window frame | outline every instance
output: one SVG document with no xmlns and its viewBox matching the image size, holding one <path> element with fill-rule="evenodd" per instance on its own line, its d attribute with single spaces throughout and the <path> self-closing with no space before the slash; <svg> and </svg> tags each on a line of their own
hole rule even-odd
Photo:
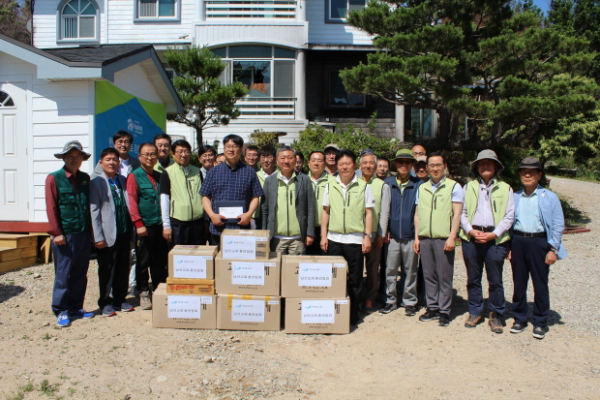
<svg viewBox="0 0 600 400">
<path fill-rule="evenodd" d="M 345 16 L 344 18 L 332 18 L 331 15 L 331 8 L 332 0 L 325 0 L 325 23 L 332 24 L 347 24 Z M 350 1 L 352 0 L 346 0 L 347 8 L 347 10 L 350 10 Z M 366 7 L 369 0 L 365 0 L 364 3 L 364 7 Z"/>
<path fill-rule="evenodd" d="M 331 73 L 337 71 L 338 73 L 349 66 L 325 66 L 325 103 L 325 108 L 333 110 L 364 110 L 368 108 L 369 96 L 366 94 L 355 94 L 357 95 L 361 95 L 363 99 L 363 104 L 359 106 L 341 105 L 334 105 L 330 104 L 332 84 Z M 346 91 L 347 95 L 352 94 Z"/>
<path fill-rule="evenodd" d="M 162 22 L 166 23 L 179 22 L 181 21 L 181 0 L 175 0 L 176 3 L 174 8 L 175 10 L 175 16 L 166 16 L 164 17 L 158 16 L 158 12 L 159 0 L 156 0 L 157 16 L 151 17 L 139 17 L 139 8 L 140 0 L 134 0 L 134 10 L 133 19 L 134 23 L 153 23 Z"/>
<path fill-rule="evenodd" d="M 57 43 L 100 43 L 100 9 L 98 3 L 94 0 L 87 0 L 96 11 L 93 15 L 94 19 L 94 38 L 67 38 L 63 37 L 64 31 L 64 23 L 63 12 L 69 3 L 76 0 L 62 0 L 57 7 L 57 22 L 56 37 Z M 78 23 L 78 37 L 79 35 L 79 21 L 81 14 L 76 14 Z M 83 14 L 88 16 L 92 16 L 92 14 Z"/>
</svg>

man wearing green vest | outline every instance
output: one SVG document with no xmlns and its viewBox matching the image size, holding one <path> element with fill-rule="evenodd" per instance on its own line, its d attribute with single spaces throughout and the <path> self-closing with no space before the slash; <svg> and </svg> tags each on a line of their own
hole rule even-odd
<svg viewBox="0 0 600 400">
<path fill-rule="evenodd" d="M 375 201 L 375 206 L 372 211 L 374 228 L 371 237 L 372 246 L 370 252 L 365 254 L 366 281 L 366 289 L 364 311 L 370 313 L 375 312 L 375 305 L 379 284 L 379 270 L 383 245 L 385 237 L 387 233 L 390 209 L 390 187 L 382 180 L 376 177 L 375 174 L 377 167 L 377 159 L 374 153 L 371 149 L 366 149 L 361 152 L 360 165 L 360 169 L 363 175 L 358 179 L 364 181 L 371 188 Z"/>
<path fill-rule="evenodd" d="M 375 206 L 375 200 L 370 186 L 358 178 L 356 172 L 356 156 L 351 150 L 341 149 L 336 157 L 336 167 L 339 174 L 326 186 L 323 198 L 323 204 L 321 231 L 321 249 L 331 255 L 343 256 L 348 264 L 347 289 L 351 301 L 350 320 L 351 324 L 356 325 L 360 322 L 359 313 L 359 308 L 363 300 L 363 279 L 364 259 L 363 255 L 369 253 L 372 247 L 371 238 L 373 223 L 372 211 Z"/>
<path fill-rule="evenodd" d="M 285 255 L 303 255 L 307 246 L 312 244 L 315 236 L 314 231 L 315 211 L 314 196 L 310 179 L 304 174 L 295 172 L 296 158 L 294 150 L 287 145 L 277 150 L 277 163 L 279 171 L 266 179 L 263 186 L 264 198 L 262 209 L 262 226 L 269 230 L 271 239 L 271 252 L 279 252 Z"/>
<path fill-rule="evenodd" d="M 514 221 L 515 208 L 512 190 L 508 184 L 499 180 L 498 175 L 504 168 L 493 150 L 482 150 L 471 166 L 471 171 L 477 178 L 466 185 L 464 189 L 464 205 L 461 218 L 461 233 L 463 258 L 467 269 L 467 283 L 469 316 L 464 326 L 471 329 L 483 321 L 483 296 L 481 284 L 484 264 L 489 286 L 489 305 L 490 311 L 488 323 L 494 333 L 503 333 L 503 316 L 506 309 L 502 276 L 504 262 L 508 252 L 509 231 Z"/>
<path fill-rule="evenodd" d="M 460 219 L 463 203 L 464 192 L 458 183 L 446 177 L 444 173 L 447 166 L 445 157 L 440 153 L 435 152 L 428 155 L 427 166 L 431 179 L 420 185 L 417 194 L 415 218 L 415 234 L 414 251 L 421 256 L 426 289 L 427 311 L 419 317 L 420 321 L 429 321 L 439 319 L 439 326 L 448 326 L 450 321 L 449 316 L 452 302 L 455 243 L 460 225 Z"/>
<path fill-rule="evenodd" d="M 154 167 L 155 170 L 160 173 L 164 172 L 164 169 L 173 164 L 174 161 L 170 154 L 171 152 L 171 138 L 168 134 L 164 133 L 159 133 L 154 138 L 154 144 L 158 150 L 158 155 L 157 162 Z"/>
<path fill-rule="evenodd" d="M 176 163 L 166 168 L 160 179 L 161 208 L 162 212 L 163 235 L 166 240 L 174 245 L 206 245 L 204 230 L 202 198 L 199 194 L 203 179 L 199 168 L 190 164 L 191 154 L 191 146 L 186 140 L 176 140 L 172 146 L 172 154 Z"/>
<path fill-rule="evenodd" d="M 315 198 L 315 239 L 312 245 L 307 247 L 307 255 L 326 255 L 320 247 L 321 235 L 322 201 L 325 188 L 330 181 L 331 176 L 324 171 L 325 167 L 325 157 L 322 151 L 317 150 L 310 153 L 308 158 L 309 178 L 310 178 Z"/>
<path fill-rule="evenodd" d="M 151 309 L 151 295 L 148 283 L 149 279 L 149 269 L 152 277 L 152 286 L 155 290 L 159 283 L 165 283 L 167 275 L 167 263 L 168 245 L 163 236 L 163 232 L 160 203 L 160 173 L 154 169 L 158 159 L 158 149 L 153 143 L 144 143 L 140 146 L 139 157 L 142 166 L 134 171 L 127 177 L 127 188 L 131 218 L 136 230 L 137 237 L 136 246 L 137 259 L 136 270 L 136 286 L 140 299 L 140 308 L 147 310 Z"/>
<path fill-rule="evenodd" d="M 51 238 L 55 275 L 52 296 L 52 310 L 57 318 L 58 327 L 66 327 L 71 324 L 71 320 L 79 318 L 88 319 L 93 318 L 93 314 L 82 309 L 87 286 L 87 276 L 90 254 L 91 226 L 89 208 L 89 188 L 90 176 L 80 170 L 82 162 L 89 159 L 91 155 L 83 151 L 81 143 L 77 141 L 70 141 L 65 144 L 63 151 L 53 155 L 57 158 L 64 161 L 64 167 L 48 175 L 45 183 L 46 211 L 50 228 L 48 232 Z"/>
<path fill-rule="evenodd" d="M 97 250 L 100 293 L 98 303 L 103 315 L 108 317 L 116 315 L 115 310 L 126 312 L 134 310 L 133 306 L 125 301 L 128 285 L 130 241 L 132 232 L 131 218 L 128 209 L 128 203 L 129 199 L 126 190 L 126 179 L 118 173 L 119 169 L 119 152 L 113 148 L 108 148 L 101 151 L 99 164 L 102 169 L 102 173 L 90 181 L 90 208 L 92 224 L 94 245 Z"/>
</svg>

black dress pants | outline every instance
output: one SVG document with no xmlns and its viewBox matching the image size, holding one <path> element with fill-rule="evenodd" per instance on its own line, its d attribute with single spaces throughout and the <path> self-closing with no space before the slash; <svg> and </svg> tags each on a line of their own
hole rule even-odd
<svg viewBox="0 0 600 400">
<path fill-rule="evenodd" d="M 136 277 L 137 290 L 140 292 L 149 291 L 149 271 L 151 276 L 153 290 L 155 290 L 160 283 L 165 283 L 168 273 L 167 267 L 168 259 L 168 244 L 163 235 L 163 228 L 162 225 L 146 226 L 148 236 L 137 236 L 136 246 L 137 252 Z"/>
<path fill-rule="evenodd" d="M 96 250 L 98 262 L 98 269 L 100 296 L 98 302 L 100 309 L 107 305 L 111 305 L 116 309 L 120 309 L 121 305 L 124 301 L 128 291 L 131 231 L 129 231 L 123 234 L 118 235 L 113 246 Z"/>
<path fill-rule="evenodd" d="M 350 318 L 351 324 L 356 325 L 359 321 L 359 305 L 364 301 L 364 282 L 363 277 L 364 261 L 364 257 L 361 244 L 345 244 L 329 240 L 328 245 L 328 255 L 335 256 L 343 256 L 348 264 L 347 290 L 351 303 L 351 313 Z"/>
</svg>

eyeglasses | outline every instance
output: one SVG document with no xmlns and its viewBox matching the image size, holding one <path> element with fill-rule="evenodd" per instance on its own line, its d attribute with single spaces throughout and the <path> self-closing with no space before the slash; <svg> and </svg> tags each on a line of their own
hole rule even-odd
<svg viewBox="0 0 600 400">
<path fill-rule="evenodd" d="M 191 154 L 191 151 L 187 150 L 181 150 L 174 153 L 178 155 L 179 156 L 187 156 Z"/>
<path fill-rule="evenodd" d="M 120 145 L 124 145 L 131 144 L 131 141 L 129 140 L 117 140 L 115 143 L 115 144 Z"/>
<path fill-rule="evenodd" d="M 143 154 L 139 154 L 142 156 L 148 159 L 155 158 L 157 157 L 157 154 L 155 153 L 147 153 Z"/>
</svg>

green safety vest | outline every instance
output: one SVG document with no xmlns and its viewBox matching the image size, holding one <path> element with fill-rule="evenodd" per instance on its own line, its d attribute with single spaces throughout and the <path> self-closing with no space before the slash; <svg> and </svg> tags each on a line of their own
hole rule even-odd
<svg viewBox="0 0 600 400">
<path fill-rule="evenodd" d="M 504 182 L 496 180 L 491 190 L 490 197 L 490 203 L 494 220 L 495 226 L 499 224 L 505 215 L 510 193 L 510 186 Z M 467 217 L 470 223 L 472 222 L 478 205 L 479 187 L 479 180 L 468 182 L 465 192 L 465 206 L 467 209 Z M 499 237 L 495 239 L 496 244 L 502 243 L 510 239 L 509 231 L 506 231 Z M 468 233 L 461 228 L 460 233 L 460 237 L 465 240 L 470 240 Z"/>
<path fill-rule="evenodd" d="M 59 222 L 61 230 L 63 234 L 73 234 L 90 231 L 91 219 L 89 209 L 89 183 L 90 179 L 89 175 L 80 170 L 77 177 L 78 181 L 78 189 L 76 190 L 66 176 L 65 169 L 61 169 L 50 174 L 54 176 L 57 191 L 58 199 L 57 203 L 59 212 Z"/>
<path fill-rule="evenodd" d="M 129 229 L 131 225 L 131 218 L 127 207 L 127 203 L 125 197 L 125 188 L 122 187 L 117 191 L 116 187 L 108 182 L 107 183 L 109 184 L 111 191 L 115 208 L 115 218 L 117 230 L 117 235 L 121 235 L 126 233 Z M 118 176 L 115 176 L 115 179 L 118 183 Z"/>
<path fill-rule="evenodd" d="M 372 211 L 373 225 L 372 229 L 374 234 L 378 231 L 381 208 L 382 192 L 384 184 L 384 181 L 378 178 L 374 174 L 371 178 L 368 184 L 371 188 L 375 199 L 376 204 Z"/>
<path fill-rule="evenodd" d="M 202 183 L 202 176 L 199 168 L 192 165 L 188 165 L 189 171 L 186 175 L 183 167 L 176 163 L 164 169 L 166 174 L 167 172 L 170 180 L 170 194 L 171 198 L 170 209 L 170 217 L 182 221 L 193 221 L 202 218 L 203 214 L 202 197 L 199 193 Z"/>
<path fill-rule="evenodd" d="M 280 173 L 278 173 L 277 178 L 278 183 L 277 200 L 277 206 L 274 231 L 275 235 L 285 236 L 289 237 L 293 236 L 297 236 L 301 235 L 300 226 L 297 218 L 295 201 L 296 183 L 296 174 L 292 177 L 287 185 L 280 179 Z"/>
<path fill-rule="evenodd" d="M 359 232 L 361 233 L 365 231 L 365 203 L 364 198 L 367 185 L 362 179 L 358 179 L 349 186 L 346 193 L 346 197 L 344 199 L 343 189 L 340 183 L 335 179 L 329 183 L 329 191 L 330 217 L 328 229 L 330 231 L 340 233 L 354 233 Z"/>
<path fill-rule="evenodd" d="M 142 221 L 145 226 L 153 226 L 162 225 L 160 198 L 160 184 L 158 179 L 156 183 L 156 189 L 153 185 L 144 169 L 141 166 L 132 172 L 136 180 L 138 187 L 138 205 L 139 211 Z"/>
<path fill-rule="evenodd" d="M 315 183 L 310 177 L 311 182 L 313 186 L 313 191 L 315 195 L 315 227 L 321 227 L 322 212 L 323 208 L 322 204 L 323 194 L 328 183 L 333 182 L 331 176 L 325 172 Z"/>
<path fill-rule="evenodd" d="M 259 203 L 257 208 L 252 217 L 253 218 L 258 220 L 262 217 L 261 207 L 264 202 L 264 198 L 262 196 L 259 200 Z M 259 182 L 261 186 L 261 188 L 264 188 L 264 185 L 266 178 L 264 174 L 263 169 L 261 169 L 257 171 L 257 177 Z M 276 168 L 273 173 L 270 176 L 278 173 L 278 168 Z"/>
<path fill-rule="evenodd" d="M 444 176 L 438 189 L 433 194 L 431 180 L 424 183 L 419 186 L 418 212 L 419 220 L 419 228 L 418 235 L 423 237 L 432 238 L 448 238 L 451 230 L 453 216 L 452 195 L 452 191 L 456 182 Z"/>
</svg>

